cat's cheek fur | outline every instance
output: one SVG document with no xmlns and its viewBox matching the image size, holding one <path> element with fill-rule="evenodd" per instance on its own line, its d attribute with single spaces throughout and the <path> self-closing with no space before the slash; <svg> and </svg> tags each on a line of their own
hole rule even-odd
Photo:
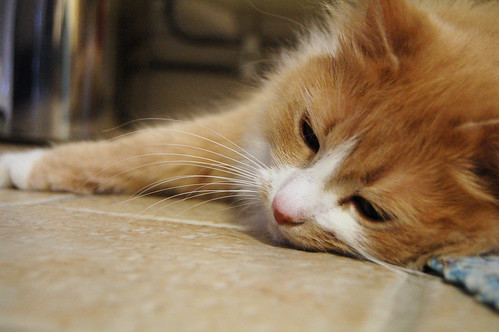
<svg viewBox="0 0 499 332">
<path fill-rule="evenodd" d="M 347 209 L 335 206 L 337 207 L 330 207 L 326 213 L 317 216 L 316 219 L 317 224 L 327 231 L 334 233 L 337 238 L 352 248 L 359 248 L 365 239 L 362 227 L 359 224 L 355 218 L 351 208 Z"/>
<path fill-rule="evenodd" d="M 1 156 L 0 157 L 0 188 L 11 187 L 13 186 L 19 189 L 24 189 L 22 190 L 30 189 L 29 179 L 32 174 L 33 167 L 37 161 L 39 161 L 46 152 L 46 151 L 39 149 L 30 151 L 18 153 L 7 153 Z"/>
<path fill-rule="evenodd" d="M 269 143 L 266 139 L 261 126 L 256 121 L 248 125 L 249 130 L 246 133 L 243 138 L 243 147 L 244 151 L 247 155 L 251 156 L 265 166 L 269 166 L 272 162 L 272 154 L 271 149 Z"/>
</svg>

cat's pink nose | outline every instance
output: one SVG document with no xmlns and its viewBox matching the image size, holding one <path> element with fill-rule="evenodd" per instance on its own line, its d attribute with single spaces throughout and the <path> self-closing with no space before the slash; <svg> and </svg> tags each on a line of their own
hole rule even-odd
<svg viewBox="0 0 499 332">
<path fill-rule="evenodd" d="M 302 224 L 303 220 L 302 219 L 295 216 L 294 217 L 292 213 L 288 213 L 285 208 L 285 204 L 281 204 L 277 198 L 278 197 L 274 198 L 272 206 L 273 206 L 273 211 L 274 217 L 277 223 L 280 225 L 292 226 Z"/>
</svg>

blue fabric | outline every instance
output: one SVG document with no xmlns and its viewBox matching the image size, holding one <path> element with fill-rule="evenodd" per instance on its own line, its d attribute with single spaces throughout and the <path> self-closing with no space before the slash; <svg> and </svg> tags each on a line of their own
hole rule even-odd
<svg viewBox="0 0 499 332">
<path fill-rule="evenodd" d="M 446 281 L 463 287 L 466 291 L 475 296 L 477 300 L 492 307 L 494 310 L 499 312 L 499 254 L 489 254 L 480 256 L 462 257 L 459 258 L 450 256 L 437 257 L 432 259 L 427 263 L 429 267 L 440 274 Z"/>
</svg>

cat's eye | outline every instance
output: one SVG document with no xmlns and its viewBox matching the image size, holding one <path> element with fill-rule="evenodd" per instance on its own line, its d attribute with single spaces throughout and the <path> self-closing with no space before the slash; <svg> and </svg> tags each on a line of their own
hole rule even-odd
<svg viewBox="0 0 499 332">
<path fill-rule="evenodd" d="M 369 201 L 364 198 L 360 196 L 352 196 L 351 200 L 360 215 L 361 215 L 365 218 L 371 221 L 376 222 L 382 222 L 386 221 L 390 219 L 388 215 L 384 212 L 372 205 Z"/>
<path fill-rule="evenodd" d="M 302 137 L 307 146 L 315 153 L 317 153 L 318 152 L 320 148 L 320 144 L 318 139 L 309 122 L 308 119 L 304 118 L 301 122 L 301 131 Z"/>
</svg>

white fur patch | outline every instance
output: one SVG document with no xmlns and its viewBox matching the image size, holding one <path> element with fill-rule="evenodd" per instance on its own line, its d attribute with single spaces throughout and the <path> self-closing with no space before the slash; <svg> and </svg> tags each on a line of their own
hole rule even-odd
<svg viewBox="0 0 499 332">
<path fill-rule="evenodd" d="M 262 164 L 268 166 L 271 162 L 271 151 L 270 147 L 268 143 L 264 138 L 265 135 L 261 132 L 261 129 L 256 128 L 252 128 L 248 132 L 247 136 L 244 137 L 243 154 L 248 155 L 250 159 L 252 158 L 258 160 Z M 253 163 L 251 160 L 249 163 Z"/>
<path fill-rule="evenodd" d="M 340 169 L 344 161 L 348 156 L 352 150 L 356 143 L 356 139 L 352 139 L 338 146 L 334 149 L 326 153 L 310 170 L 314 174 L 320 178 L 325 183 L 327 179 L 335 175 Z"/>
<path fill-rule="evenodd" d="M 318 224 L 326 230 L 333 232 L 338 239 L 347 244 L 356 247 L 362 235 L 362 230 L 353 215 L 351 211 L 347 211 L 335 205 L 330 207 L 327 213 L 317 216 L 316 220 Z"/>
<path fill-rule="evenodd" d="M 38 149 L 27 152 L 15 153 L 8 153 L 0 156 L 0 187 L 9 187 L 14 186 L 20 189 L 28 189 L 28 180 L 34 163 L 40 159 L 45 152 L 46 151 Z"/>
<path fill-rule="evenodd" d="M 351 246 L 357 246 L 362 235 L 362 229 L 351 210 L 346 210 L 338 205 L 338 199 L 333 188 L 326 187 L 326 185 L 334 175 L 338 173 L 344 161 L 350 153 L 356 142 L 354 139 L 340 145 L 326 154 L 311 167 L 307 169 L 288 167 L 277 168 L 264 172 L 262 182 L 270 183 L 270 189 L 267 205 L 272 210 L 272 200 L 276 199 L 279 207 L 285 215 L 298 219 L 308 219 L 320 226 L 325 230 L 332 232 L 338 239 Z M 275 222 L 271 221 L 272 229 L 280 228 Z M 272 216 L 271 210 L 267 215 Z"/>
</svg>

